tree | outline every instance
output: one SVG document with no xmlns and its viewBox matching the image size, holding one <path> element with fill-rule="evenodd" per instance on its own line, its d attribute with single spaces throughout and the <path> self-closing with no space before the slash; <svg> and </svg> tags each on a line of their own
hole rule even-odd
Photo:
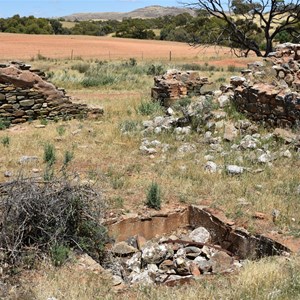
<svg viewBox="0 0 300 300">
<path fill-rule="evenodd" d="M 273 51 L 273 43 L 275 38 L 283 32 L 288 32 L 297 36 L 300 32 L 298 26 L 294 26 L 299 22 L 300 14 L 300 0 L 229 0 L 227 5 L 221 0 L 199 0 L 193 3 L 189 3 L 188 5 L 198 9 L 205 10 L 209 15 L 224 21 L 224 27 L 220 29 L 219 34 L 213 36 L 218 39 L 214 39 L 211 43 L 223 44 L 226 38 L 228 46 L 232 47 L 233 49 L 237 47 L 242 50 L 242 55 L 247 56 L 250 51 L 254 51 L 257 56 L 266 56 Z M 201 38 L 196 42 L 201 44 Z"/>
</svg>

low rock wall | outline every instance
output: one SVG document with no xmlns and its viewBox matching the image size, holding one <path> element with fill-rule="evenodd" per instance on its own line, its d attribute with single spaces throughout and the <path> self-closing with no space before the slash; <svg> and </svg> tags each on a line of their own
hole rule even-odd
<svg viewBox="0 0 300 300">
<path fill-rule="evenodd" d="M 160 76 L 156 76 L 154 79 L 155 86 L 151 89 L 151 95 L 153 100 L 158 101 L 164 106 L 168 107 L 178 99 L 193 95 L 193 96 L 201 94 L 200 90 L 204 84 L 210 84 L 207 77 L 200 77 L 199 72 L 193 71 L 168 70 L 164 75 Z"/>
<path fill-rule="evenodd" d="M 260 63 L 248 64 L 248 70 L 241 71 L 245 77 L 233 77 L 231 83 L 234 88 L 234 94 L 233 101 L 240 112 L 244 113 L 253 120 L 267 123 L 272 126 L 291 127 L 300 125 L 300 45 L 296 44 L 287 43 L 276 46 L 276 52 L 270 54 L 267 60 L 272 64 L 269 71 Z M 271 70 L 277 79 L 270 83 L 265 83 L 267 74 Z"/>
<path fill-rule="evenodd" d="M 85 104 L 73 103 L 70 98 L 63 89 L 59 89 L 49 82 L 45 81 L 43 77 L 39 76 L 42 73 L 38 70 L 31 71 L 28 65 L 14 63 L 9 65 L 1 64 L 0 67 L 0 119 L 6 120 L 12 124 L 23 123 L 27 121 L 42 118 L 48 119 L 86 117 L 90 114 L 102 114 L 103 110 L 99 108 L 90 108 Z"/>
</svg>

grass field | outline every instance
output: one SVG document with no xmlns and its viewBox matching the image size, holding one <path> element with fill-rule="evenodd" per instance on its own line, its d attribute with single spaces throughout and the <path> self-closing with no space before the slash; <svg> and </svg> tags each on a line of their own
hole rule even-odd
<svg viewBox="0 0 300 300">
<path fill-rule="evenodd" d="M 74 157 L 69 167 L 69 172 L 75 172 L 80 180 L 96 183 L 113 211 L 134 212 L 144 208 L 147 188 L 152 181 L 159 182 L 162 191 L 163 207 L 187 204 L 202 204 L 221 209 L 239 225 L 247 228 L 252 232 L 263 232 L 284 239 L 289 234 L 288 242 L 294 250 L 299 249 L 299 241 L 293 238 L 299 235 L 300 214 L 299 199 L 296 189 L 299 184 L 300 172 L 299 154 L 294 152 L 291 159 L 280 158 L 257 174 L 246 173 L 238 177 L 231 177 L 223 173 L 211 174 L 204 172 L 205 156 L 210 152 L 202 140 L 202 136 L 195 132 L 181 140 L 171 133 L 148 137 L 171 145 L 168 153 L 159 153 L 153 157 L 146 156 L 140 153 L 139 148 L 142 139 L 141 122 L 163 114 L 162 108 L 151 104 L 150 92 L 155 71 L 162 73 L 169 68 L 187 69 L 197 66 L 205 76 L 216 82 L 215 88 L 221 83 L 228 83 L 230 76 L 238 74 L 239 69 L 253 58 L 240 60 L 230 55 L 228 50 L 211 48 L 204 50 L 192 48 L 187 45 L 178 43 L 72 36 L 36 36 L 1 34 L 1 60 L 22 59 L 36 67 L 44 69 L 53 83 L 66 89 L 75 101 L 103 107 L 105 115 L 97 120 L 78 120 L 51 122 L 42 120 L 16 126 L 0 132 L 1 148 L 0 180 L 5 181 L 4 173 L 9 170 L 16 177 L 21 170 L 19 159 L 22 155 L 34 155 L 38 157 L 37 161 L 22 167 L 22 171 L 31 176 L 42 176 L 46 165 L 43 161 L 44 144 L 54 144 L 57 153 L 56 172 L 61 168 L 66 150 L 72 152 Z M 20 294 L 14 299 L 46 299 L 53 296 L 59 299 L 163 299 L 251 299 L 298 299 L 300 291 L 299 257 L 295 255 L 290 258 L 277 257 L 247 263 L 241 273 L 204 279 L 192 285 L 175 288 L 134 287 L 123 291 L 122 295 L 116 294 L 109 282 L 89 273 L 73 272 L 72 265 L 67 265 L 59 269 L 41 265 L 40 270 L 24 273 L 21 298 Z M 195 143 L 197 151 L 181 157 L 177 156 L 177 150 L 184 142 Z M 239 158 L 234 154 L 225 158 L 216 153 L 216 162 L 221 165 L 227 163 L 236 163 Z M 281 213 L 277 225 L 272 222 L 272 211 L 275 207 Z M 263 220 L 252 218 L 258 210 L 267 217 Z M 136 59 L 134 54 L 143 52 L 144 56 Z M 168 61 L 169 51 L 172 51 L 173 59 Z M 145 103 L 149 104 L 151 109 L 145 111 Z M 266 133 L 266 128 L 259 128 L 260 133 Z M 118 53 L 122 56 L 117 59 L 112 53 Z M 250 166 L 252 162 L 245 159 L 244 163 Z M 16 291 L 11 291 L 11 298 L 15 297 Z M 47 126 L 43 128 L 37 128 L 41 123 Z M 73 49 L 73 60 L 69 56 Z M 128 133 L 121 132 L 125 128 Z"/>
</svg>

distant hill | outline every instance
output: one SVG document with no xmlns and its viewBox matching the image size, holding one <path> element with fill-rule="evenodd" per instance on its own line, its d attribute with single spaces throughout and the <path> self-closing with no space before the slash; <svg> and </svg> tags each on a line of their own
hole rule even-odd
<svg viewBox="0 0 300 300">
<path fill-rule="evenodd" d="M 79 20 L 77 21 L 98 20 L 121 20 L 124 18 L 140 18 L 144 19 L 162 17 L 167 15 L 171 15 L 173 16 L 184 13 L 188 13 L 194 16 L 197 14 L 192 9 L 175 7 L 152 6 L 148 6 L 143 8 L 137 9 L 130 12 L 123 13 L 115 12 L 110 12 L 88 13 L 77 13 L 62 17 L 67 21 L 72 21 Z"/>
</svg>

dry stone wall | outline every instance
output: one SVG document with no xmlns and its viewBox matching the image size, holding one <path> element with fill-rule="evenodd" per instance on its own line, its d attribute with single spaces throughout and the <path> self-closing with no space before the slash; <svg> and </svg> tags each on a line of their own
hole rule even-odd
<svg viewBox="0 0 300 300">
<path fill-rule="evenodd" d="M 13 62 L 9 64 L 0 64 L 0 119 L 4 119 L 12 124 L 23 123 L 27 121 L 42 118 L 48 119 L 86 117 L 89 115 L 98 115 L 103 113 L 103 110 L 99 108 L 90 108 L 85 104 L 73 103 L 70 98 L 63 89 L 56 88 L 52 83 L 45 81 L 44 74 L 39 70 L 32 70 L 30 66 L 22 63 Z"/>
<path fill-rule="evenodd" d="M 299 126 L 300 124 L 300 45 L 287 43 L 277 46 L 276 52 L 272 53 L 267 60 L 273 64 L 270 68 L 277 79 L 276 83 L 265 84 L 264 81 L 267 81 L 265 67 L 258 63 L 249 64 L 248 69 L 243 71 L 244 77 L 232 77 L 231 84 L 234 88 L 234 95 L 233 100 L 238 110 L 246 115 L 253 120 L 267 123 L 272 126 L 280 126 L 284 127 Z"/>
<path fill-rule="evenodd" d="M 199 72 L 193 71 L 188 71 L 168 70 L 164 75 L 160 76 L 156 76 L 154 79 L 155 86 L 152 88 L 151 93 L 152 99 L 159 101 L 162 105 L 167 107 L 171 105 L 175 101 L 181 98 L 192 95 L 201 95 L 200 90 L 204 84 L 210 84 L 207 77 L 199 77 Z"/>
</svg>

